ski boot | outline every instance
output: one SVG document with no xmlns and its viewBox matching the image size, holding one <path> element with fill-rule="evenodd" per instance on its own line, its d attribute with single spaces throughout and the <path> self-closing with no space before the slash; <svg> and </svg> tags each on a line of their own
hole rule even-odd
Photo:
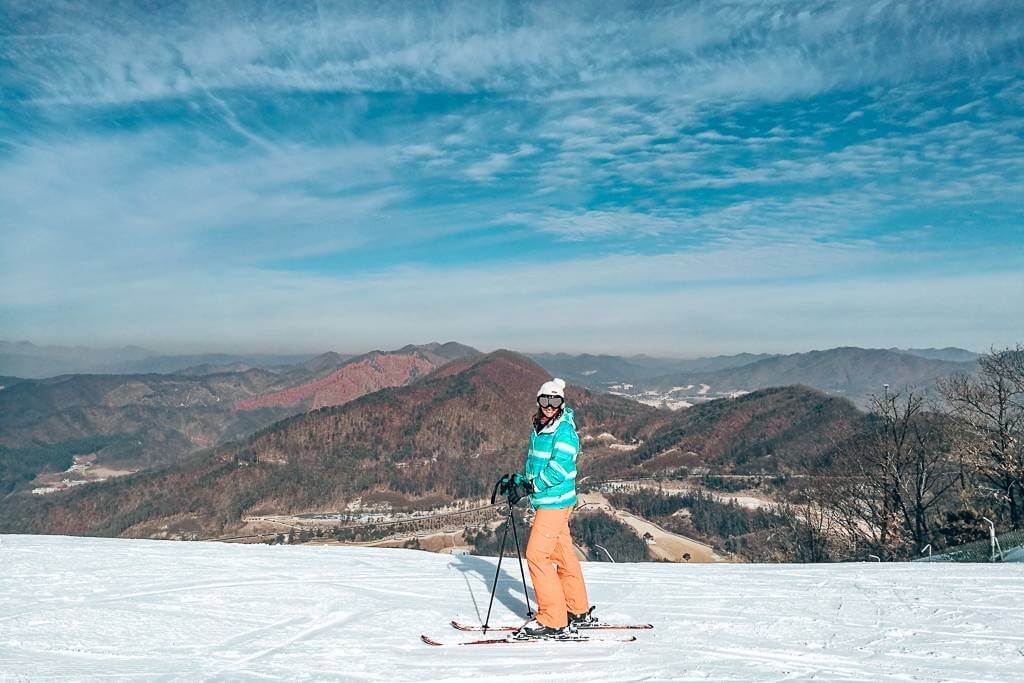
<svg viewBox="0 0 1024 683">
<path fill-rule="evenodd" d="M 594 628 L 599 622 L 597 618 L 592 613 L 596 606 L 591 606 L 588 611 L 580 614 L 575 614 L 567 611 L 568 623 L 567 629 L 572 633 L 576 633 L 581 629 Z"/>
<path fill-rule="evenodd" d="M 515 640 L 548 639 L 562 639 L 567 637 L 570 633 L 568 627 L 562 628 L 552 628 L 540 623 L 536 619 L 532 619 L 517 630 L 510 637 Z"/>
</svg>

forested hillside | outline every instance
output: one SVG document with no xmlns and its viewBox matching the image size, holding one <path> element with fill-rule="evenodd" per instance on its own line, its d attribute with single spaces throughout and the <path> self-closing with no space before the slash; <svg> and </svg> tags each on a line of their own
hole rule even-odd
<svg viewBox="0 0 1024 683">
<path fill-rule="evenodd" d="M 390 491 L 411 496 L 438 493 L 451 499 L 486 495 L 497 474 L 520 467 L 537 387 L 550 376 L 532 361 L 503 350 L 480 358 L 459 360 L 409 386 L 379 391 L 341 406 L 321 409 L 281 421 L 248 439 L 206 451 L 179 464 L 46 497 L 11 496 L 0 502 L 0 524 L 8 531 L 114 535 L 144 533 L 160 521 L 188 523 L 210 534 L 237 526 L 243 513 L 257 511 L 288 512 L 339 508 L 368 491 Z M 579 409 L 581 430 L 612 431 L 626 438 L 644 438 L 665 414 L 622 398 L 571 390 L 568 401 Z"/>
<path fill-rule="evenodd" d="M 861 428 L 865 416 L 848 402 L 805 387 L 783 387 L 757 391 L 734 399 L 721 399 L 673 413 L 671 418 L 635 450 L 601 464 L 599 474 L 619 476 L 671 472 L 679 468 L 708 468 L 717 473 L 753 474 L 762 473 L 780 474 L 815 466 L 827 467 L 838 445 Z"/>
<path fill-rule="evenodd" d="M 321 407 L 338 405 L 382 388 L 408 384 L 455 358 L 478 353 L 469 347 L 451 343 L 406 347 L 396 352 L 373 352 L 354 358 L 330 352 L 296 365 L 270 371 L 257 368 L 226 372 L 193 368 L 181 374 L 109 375 L 67 375 L 48 379 L 11 382 L 0 392 L 0 493 L 29 486 L 38 473 L 66 470 L 73 455 L 96 456 L 96 462 L 130 470 L 170 463 L 191 452 L 243 438 L 287 416 Z"/>
</svg>

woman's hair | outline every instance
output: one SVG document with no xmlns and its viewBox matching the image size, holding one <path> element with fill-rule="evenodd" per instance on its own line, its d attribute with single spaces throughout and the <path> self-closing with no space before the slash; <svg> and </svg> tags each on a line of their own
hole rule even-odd
<svg viewBox="0 0 1024 683">
<path fill-rule="evenodd" d="M 533 416 L 532 422 L 534 427 L 534 430 L 539 432 L 541 428 L 547 424 L 556 420 L 562 415 L 564 408 L 564 404 L 558 407 L 555 413 L 548 422 L 544 422 L 544 417 L 542 409 L 538 406 L 537 410 Z"/>
</svg>

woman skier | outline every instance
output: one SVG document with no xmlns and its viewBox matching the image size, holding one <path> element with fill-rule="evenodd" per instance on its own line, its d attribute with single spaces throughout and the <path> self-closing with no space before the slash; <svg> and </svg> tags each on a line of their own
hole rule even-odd
<svg viewBox="0 0 1024 683">
<path fill-rule="evenodd" d="M 576 462 L 580 444 L 573 419 L 574 413 L 565 403 L 565 380 L 556 378 L 543 384 L 537 394 L 538 410 L 534 417 L 529 450 L 525 465 L 525 474 L 515 475 L 524 492 L 529 493 L 531 502 L 536 511 L 526 551 L 526 557 L 539 608 L 534 618 L 515 633 L 516 638 L 554 638 L 563 637 L 594 622 L 581 569 L 570 534 L 568 520 L 577 500 L 575 486 L 577 473 Z"/>
</svg>

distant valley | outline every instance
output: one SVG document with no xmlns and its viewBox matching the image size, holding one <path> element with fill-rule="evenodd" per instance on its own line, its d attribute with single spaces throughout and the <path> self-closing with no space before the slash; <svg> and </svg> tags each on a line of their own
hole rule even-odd
<svg viewBox="0 0 1024 683">
<path fill-rule="evenodd" d="M 883 393 L 885 384 L 894 388 L 909 385 L 928 391 L 937 378 L 956 373 L 972 373 L 977 354 L 961 349 L 865 349 L 854 347 L 840 348 L 785 355 L 745 354 L 690 360 L 657 359 L 645 356 L 629 357 L 551 354 L 532 354 L 532 358 L 552 372 L 587 387 L 626 396 L 649 405 L 671 409 L 679 409 L 723 397 L 735 397 L 758 389 L 799 384 L 850 399 L 857 407 L 866 408 L 873 394 Z"/>
</svg>

